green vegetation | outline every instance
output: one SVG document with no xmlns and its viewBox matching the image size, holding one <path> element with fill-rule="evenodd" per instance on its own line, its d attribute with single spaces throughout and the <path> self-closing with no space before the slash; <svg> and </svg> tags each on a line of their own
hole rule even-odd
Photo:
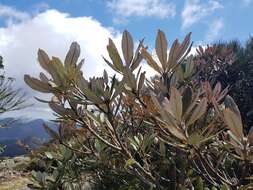
<svg viewBox="0 0 253 190">
<path fill-rule="evenodd" d="M 54 131 L 45 125 L 45 129 L 52 137 L 51 141 L 39 150 L 32 152 L 32 158 L 38 162 L 32 174 L 34 182 L 28 186 L 33 189 L 114 189 L 120 190 L 143 189 L 182 189 L 210 190 L 249 189 L 253 189 L 253 130 L 244 130 L 243 126 L 245 121 L 232 97 L 236 98 L 235 94 L 228 95 L 231 88 L 224 85 L 223 76 L 231 72 L 226 72 L 237 59 L 228 45 L 216 45 L 205 48 L 199 47 L 197 56 L 188 55 L 191 48 L 190 34 L 181 42 L 175 40 L 170 48 L 164 33 L 159 29 L 155 44 L 156 57 L 152 56 L 142 40 L 134 50 L 134 43 L 130 34 L 125 30 L 122 37 L 122 57 L 111 38 L 107 47 L 110 60 L 104 61 L 119 75 L 109 76 L 105 70 L 103 76 L 85 79 L 81 70 L 84 60 L 78 61 L 81 49 L 75 41 L 71 46 L 63 63 L 58 57 L 49 58 L 43 50 L 38 50 L 38 59 L 41 66 L 48 74 L 41 73 L 38 79 L 25 74 L 24 78 L 25 82 L 36 91 L 53 94 L 51 101 L 37 100 L 48 103 L 56 115 L 56 120 L 59 124 L 59 131 Z M 151 79 L 147 77 L 140 65 L 142 60 L 157 73 Z"/>
<path fill-rule="evenodd" d="M 21 92 L 21 90 L 17 89 L 19 90 L 14 89 L 12 84 L 14 80 L 13 78 L 7 77 L 5 76 L 4 72 L 1 72 L 0 75 L 0 114 L 7 113 L 5 112 L 13 111 L 21 109 L 25 107 L 25 94 Z M 0 56 L 0 70 L 3 69 L 4 69 L 3 60 L 2 56 Z M 4 150 L 5 146 L 0 144 L 0 155 Z M 1 123 L 0 126 L 1 127 L 5 126 L 7 124 L 5 123 Z"/>
</svg>

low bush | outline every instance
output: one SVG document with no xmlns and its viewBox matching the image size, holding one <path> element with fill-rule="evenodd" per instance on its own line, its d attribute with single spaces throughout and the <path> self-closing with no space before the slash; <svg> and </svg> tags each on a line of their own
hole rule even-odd
<svg viewBox="0 0 253 190">
<path fill-rule="evenodd" d="M 253 129 L 246 134 L 243 130 L 243 126 L 239 110 L 233 99 L 228 94 L 228 89 L 220 84 L 216 77 L 216 73 L 210 73 L 208 66 L 215 67 L 209 60 L 215 60 L 232 63 L 234 58 L 229 50 L 224 49 L 224 60 L 216 57 L 202 57 L 209 56 L 211 46 L 206 49 L 198 48 L 199 56 L 195 57 L 189 54 L 192 45 L 189 33 L 181 43 L 176 39 L 169 49 L 165 33 L 159 30 L 157 34 L 155 45 L 156 56 L 152 56 L 142 40 L 134 50 L 134 42 L 129 32 L 124 31 L 122 38 L 122 57 L 111 38 L 107 47 L 110 60 L 104 58 L 105 62 L 118 74 L 110 77 L 105 70 L 103 76 L 88 79 L 84 78 L 82 70 L 83 60 L 79 61 L 80 48 L 77 42 L 73 42 L 63 64 L 59 58 L 54 57 L 50 58 L 43 50 L 38 50 L 38 59 L 41 66 L 48 74 L 41 73 L 38 80 L 26 74 L 23 79 L 32 88 L 37 91 L 53 94 L 52 99 L 48 101 L 36 98 L 40 101 L 48 103 L 50 107 L 56 114 L 56 122 L 59 122 L 59 131 L 54 131 L 44 126 L 53 139 L 45 153 L 37 153 L 40 157 L 40 162 L 44 164 L 44 169 L 33 173 L 34 183 L 29 186 L 35 189 L 121 189 L 198 189 L 252 189 L 253 155 Z M 155 75 L 148 78 L 140 65 L 146 64 L 153 69 Z"/>
</svg>

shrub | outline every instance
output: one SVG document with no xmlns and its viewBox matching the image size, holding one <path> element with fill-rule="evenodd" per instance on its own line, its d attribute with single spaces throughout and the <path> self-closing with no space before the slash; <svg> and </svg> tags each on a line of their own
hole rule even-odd
<svg viewBox="0 0 253 190">
<path fill-rule="evenodd" d="M 233 52 L 233 65 L 227 64 L 223 64 L 223 72 L 217 73 L 217 79 L 221 82 L 223 86 L 229 86 L 229 93 L 233 98 L 238 106 L 240 111 L 242 114 L 242 118 L 244 126 L 244 130 L 248 132 L 253 124 L 252 114 L 253 98 L 252 100 L 253 85 L 252 87 L 253 82 L 252 78 L 253 72 L 252 61 L 253 63 L 253 39 L 251 36 L 243 47 L 238 41 L 233 41 L 226 43 L 218 43 L 213 45 L 218 48 L 216 48 L 215 55 L 219 55 L 219 58 L 223 53 L 222 49 L 228 49 Z M 228 58 L 230 56 L 225 56 Z"/>
<path fill-rule="evenodd" d="M 88 80 L 84 78 L 81 68 L 83 61 L 77 62 L 81 51 L 79 46 L 75 41 L 71 46 L 63 63 L 56 57 L 49 58 L 43 50 L 38 50 L 38 59 L 41 66 L 49 75 L 41 73 L 40 80 L 25 74 L 24 81 L 35 90 L 46 93 L 53 93 L 51 101 L 39 100 L 48 103 L 57 116 L 56 121 L 60 123 L 58 133 L 45 126 L 46 130 L 50 133 L 54 140 L 50 149 L 42 155 L 41 162 L 45 162 L 45 171 L 34 173 L 34 184 L 30 186 L 36 189 L 81 189 L 85 182 L 89 182 L 89 188 L 98 189 L 215 189 L 231 189 L 252 187 L 252 161 L 253 129 L 247 134 L 243 133 L 240 113 L 232 98 L 227 95 L 228 89 L 222 87 L 218 81 L 208 81 L 210 78 L 202 78 L 198 69 L 199 61 L 203 64 L 207 60 L 197 60 L 188 55 L 191 48 L 190 33 L 186 36 L 181 44 L 178 40 L 174 41 L 168 54 L 168 44 L 164 33 L 159 30 L 157 34 L 155 49 L 157 58 L 153 57 L 141 40 L 136 50 L 134 50 L 133 39 L 128 32 L 124 31 L 122 38 L 122 57 L 111 38 L 107 47 L 110 60 L 104 59 L 111 68 L 122 77 L 109 76 L 105 70 L 102 77 L 93 77 Z M 156 76 L 151 79 L 146 77 L 140 65 L 143 61 L 147 64 L 156 72 Z"/>
<path fill-rule="evenodd" d="M 22 91 L 18 89 L 14 89 L 13 84 L 14 79 L 10 77 L 6 77 L 5 73 L 1 71 L 4 69 L 3 60 L 2 56 L 0 56 L 0 101 L 0 115 L 11 111 L 19 110 L 27 106 L 26 104 L 25 106 L 25 94 L 21 92 Z M 0 154 L 3 152 L 6 146 L 1 144 L 0 145 Z M 0 127 L 4 127 L 10 123 L 8 122 L 6 123 L 2 123 L 1 122 Z"/>
</svg>

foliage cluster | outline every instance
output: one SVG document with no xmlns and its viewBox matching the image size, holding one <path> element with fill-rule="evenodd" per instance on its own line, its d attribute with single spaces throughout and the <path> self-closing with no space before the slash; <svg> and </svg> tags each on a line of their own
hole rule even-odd
<svg viewBox="0 0 253 190">
<path fill-rule="evenodd" d="M 3 70 L 4 68 L 3 62 L 3 58 L 4 57 L 0 56 L 0 115 L 4 113 L 12 111 L 19 110 L 25 107 L 26 107 L 25 102 L 25 95 L 20 89 L 16 89 L 13 87 L 13 83 L 14 79 L 10 77 L 6 77 L 6 76 Z M 0 144 L 0 153 L 2 153 L 4 151 L 5 147 L 5 145 Z M 3 127 L 7 125 L 9 123 L 2 123 L 1 122 L 0 127 Z"/>
<path fill-rule="evenodd" d="M 223 86 L 229 86 L 229 92 L 230 96 L 234 99 L 239 108 L 242 115 L 242 119 L 244 124 L 244 127 L 248 132 L 253 124 L 252 114 L 253 100 L 252 91 L 253 93 L 253 77 L 252 79 L 253 73 L 253 39 L 252 37 L 247 40 L 246 45 L 242 46 L 238 41 L 232 41 L 228 43 L 220 43 L 222 42 L 216 44 L 217 50 L 216 54 L 221 54 L 221 49 L 228 49 L 233 52 L 233 57 L 234 57 L 232 66 L 227 66 L 217 77 L 221 82 Z"/>
<path fill-rule="evenodd" d="M 33 173 L 34 183 L 30 186 L 34 189 L 80 189 L 88 183 L 89 188 L 96 189 L 195 189 L 243 189 L 252 188 L 253 156 L 253 130 L 244 131 L 240 111 L 232 98 L 228 94 L 228 88 L 221 85 L 218 78 L 234 60 L 234 56 L 229 49 L 215 47 L 199 48 L 197 56 L 188 55 L 192 45 L 189 33 L 181 43 L 176 39 L 169 48 L 165 34 L 159 30 L 157 34 L 155 45 L 156 57 L 152 56 L 142 39 L 135 50 L 132 36 L 125 30 L 122 37 L 122 56 L 110 38 L 107 48 L 110 60 L 104 58 L 105 62 L 118 74 L 110 77 L 105 70 L 103 76 L 88 79 L 84 78 L 81 68 L 84 60 L 78 61 L 80 53 L 80 47 L 75 41 L 71 46 L 63 63 L 59 58 L 55 57 L 50 58 L 42 49 L 38 50 L 38 61 L 47 74 L 41 73 L 38 79 L 25 74 L 24 78 L 25 82 L 36 91 L 53 94 L 52 99 L 48 101 L 36 98 L 40 101 L 48 103 L 50 107 L 56 114 L 56 120 L 59 124 L 59 131 L 54 131 L 44 126 L 53 139 L 45 153 L 40 152 L 36 154 L 39 161 L 44 166 L 38 171 Z M 140 66 L 143 62 L 153 69 L 156 74 L 153 78 L 148 78 Z"/>
</svg>

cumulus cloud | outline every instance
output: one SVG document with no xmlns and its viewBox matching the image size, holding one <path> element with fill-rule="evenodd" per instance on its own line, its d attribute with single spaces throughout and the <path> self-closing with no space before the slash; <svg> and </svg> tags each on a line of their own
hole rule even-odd
<svg viewBox="0 0 253 190">
<path fill-rule="evenodd" d="M 215 20 L 210 24 L 209 29 L 206 35 L 206 38 L 207 42 L 213 42 L 213 41 L 218 39 L 220 37 L 221 31 L 224 27 L 224 23 L 222 19 L 218 19 L 216 20 Z"/>
<path fill-rule="evenodd" d="M 215 0 L 209 0 L 205 2 L 207 3 L 200 3 L 200 0 L 186 0 L 183 10 L 181 14 L 182 20 L 182 27 L 183 29 L 187 28 L 200 21 L 200 20 L 214 12 L 215 10 L 223 8 L 219 1 Z"/>
<path fill-rule="evenodd" d="M 164 0 L 111 0 L 107 2 L 107 7 L 114 13 L 118 16 L 122 17 L 120 20 L 124 20 L 125 22 L 125 19 L 121 19 L 123 18 L 132 17 L 130 16 L 149 17 L 156 17 L 162 19 L 171 17 L 175 16 L 176 12 L 176 8 L 174 4 L 169 2 L 167 2 Z M 119 19 L 119 18 L 115 19 L 118 23 Z"/>
<path fill-rule="evenodd" d="M 109 37 L 119 43 L 120 40 L 119 33 L 112 28 L 107 28 L 101 25 L 101 23 L 91 17 L 72 17 L 68 14 L 60 12 L 56 10 L 47 10 L 25 20 L 0 28 L 0 55 L 3 55 L 6 74 L 16 78 L 15 82 L 16 86 L 24 89 L 28 93 L 29 103 L 34 103 L 36 105 L 20 112 L 12 112 L 16 115 L 34 117 L 51 116 L 51 113 L 48 112 L 47 105 L 35 102 L 32 96 L 45 97 L 45 94 L 40 94 L 36 93 L 27 87 L 23 80 L 24 74 L 29 74 L 33 76 L 37 76 L 41 70 L 37 61 L 37 52 L 38 48 L 44 49 L 50 56 L 56 56 L 64 59 L 66 53 L 72 41 L 76 41 L 81 45 L 82 55 L 80 56 L 85 58 L 85 62 L 83 71 L 86 76 L 91 76 L 101 74 L 106 66 L 101 55 L 107 55 L 106 47 Z M 6 116 L 11 116 L 9 112 Z"/>
</svg>

